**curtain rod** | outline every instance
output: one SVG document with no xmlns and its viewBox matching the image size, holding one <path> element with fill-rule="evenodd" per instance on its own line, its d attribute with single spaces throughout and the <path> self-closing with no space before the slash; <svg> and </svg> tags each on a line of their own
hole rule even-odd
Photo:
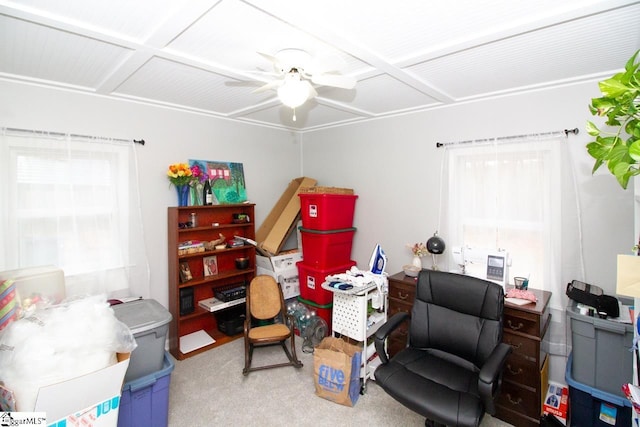
<svg viewBox="0 0 640 427">
<path fill-rule="evenodd" d="M 109 142 L 130 142 L 131 140 L 127 139 L 100 137 L 84 135 L 76 134 L 67 134 L 59 132 L 54 132 L 34 130 L 14 128 L 2 128 L 3 131 L 7 131 L 21 133 L 40 135 L 52 137 L 63 137 L 68 136 L 74 138 L 80 138 L 96 140 L 103 140 Z M 145 140 L 143 139 L 137 140 L 133 138 L 133 142 L 138 144 L 145 145 Z"/>
<path fill-rule="evenodd" d="M 580 132 L 578 128 L 572 129 L 565 129 L 562 131 L 555 131 L 543 133 L 538 133 L 523 135 L 517 135 L 484 139 L 468 140 L 444 143 L 436 142 L 436 147 L 439 148 L 447 146 L 463 144 L 485 143 L 494 142 L 502 142 L 514 139 L 524 138 L 528 138 L 546 136 L 555 136 L 564 133 L 565 137 L 568 137 L 569 133 L 576 135 Z"/>
</svg>

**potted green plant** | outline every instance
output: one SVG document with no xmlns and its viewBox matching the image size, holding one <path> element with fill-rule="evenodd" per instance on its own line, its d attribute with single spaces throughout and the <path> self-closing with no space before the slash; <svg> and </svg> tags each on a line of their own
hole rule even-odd
<svg viewBox="0 0 640 427">
<path fill-rule="evenodd" d="M 626 70 L 598 83 L 603 97 L 593 98 L 589 107 L 593 116 L 607 117 L 606 123 L 608 130 L 600 129 L 591 121 L 587 121 L 587 132 L 596 139 L 586 145 L 587 151 L 596 160 L 592 170 L 593 174 L 601 165 L 606 164 L 609 170 L 616 178 L 622 188 L 626 189 L 630 178 L 640 174 L 640 113 L 640 63 L 635 61 L 640 51 L 636 52 L 625 65 Z"/>
</svg>

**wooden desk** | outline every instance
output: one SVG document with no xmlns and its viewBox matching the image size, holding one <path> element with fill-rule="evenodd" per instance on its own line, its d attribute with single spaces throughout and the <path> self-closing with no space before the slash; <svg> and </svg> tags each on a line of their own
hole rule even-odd
<svg viewBox="0 0 640 427">
<path fill-rule="evenodd" d="M 548 382 L 548 358 L 541 345 L 550 323 L 551 316 L 548 304 L 551 296 L 551 292 L 534 289 L 528 289 L 535 294 L 538 300 L 536 304 L 517 305 L 506 302 L 504 312 L 503 342 L 512 346 L 513 350 L 506 363 L 501 391 L 498 402 L 496 417 L 517 426 L 539 426 L 542 412 L 542 402 L 545 396 Z"/>
</svg>

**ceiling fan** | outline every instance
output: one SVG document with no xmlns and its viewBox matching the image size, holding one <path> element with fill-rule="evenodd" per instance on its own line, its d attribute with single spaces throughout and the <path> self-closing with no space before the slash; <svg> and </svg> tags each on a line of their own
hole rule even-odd
<svg viewBox="0 0 640 427">
<path fill-rule="evenodd" d="M 276 90 L 279 98 L 284 104 L 294 110 L 293 120 L 296 121 L 295 108 L 318 95 L 313 85 L 328 86 L 346 89 L 351 89 L 355 87 L 356 81 L 353 77 L 342 75 L 337 71 L 340 64 L 336 57 L 313 57 L 303 49 L 289 48 L 278 51 L 275 55 L 257 52 L 273 64 L 274 72 L 262 72 L 262 73 L 276 78 L 253 91 L 257 93 L 269 90 Z"/>
</svg>

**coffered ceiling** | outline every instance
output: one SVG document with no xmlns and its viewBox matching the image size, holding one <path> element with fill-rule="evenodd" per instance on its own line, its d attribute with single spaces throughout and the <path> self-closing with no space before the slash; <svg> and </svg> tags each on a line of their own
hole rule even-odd
<svg viewBox="0 0 640 427">
<path fill-rule="evenodd" d="M 606 0 L 410 0 L 394 1 L 368 0 L 42 0 L 0 0 L 0 78 L 180 109 L 233 120 L 302 131 L 434 108 L 451 104 L 603 78 L 621 69 L 632 54 L 640 47 L 640 1 Z M 316 86 L 318 96 L 296 109 L 296 122 L 291 109 L 282 105 L 273 89 L 257 94 L 253 90 L 272 80 L 273 64 L 257 52 L 273 55 L 285 48 L 301 48 L 316 58 L 330 58 L 341 66 L 339 71 L 358 80 L 354 90 Z"/>
</svg>

